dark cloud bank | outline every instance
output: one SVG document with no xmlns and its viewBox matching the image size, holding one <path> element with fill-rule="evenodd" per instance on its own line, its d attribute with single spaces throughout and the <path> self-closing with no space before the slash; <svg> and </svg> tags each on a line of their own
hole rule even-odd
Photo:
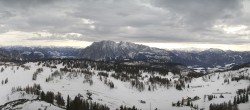
<svg viewBox="0 0 250 110">
<path fill-rule="evenodd" d="M 38 35 L 33 38 L 29 38 L 29 40 L 54 40 L 67 39 L 91 41 L 108 40 L 142 42 L 189 42 L 200 43 L 223 44 L 246 44 L 250 43 L 249 34 L 232 34 L 223 32 L 220 28 L 214 28 L 221 25 L 226 26 L 236 26 L 243 25 L 247 27 L 244 31 L 248 30 L 249 23 L 250 18 L 248 13 L 244 7 L 244 0 L 165 0 L 0 0 L 0 25 L 1 33 L 13 30 L 25 32 L 38 32 L 44 31 L 52 35 L 44 36 Z M 68 33 L 76 33 L 81 35 L 68 35 Z"/>
</svg>

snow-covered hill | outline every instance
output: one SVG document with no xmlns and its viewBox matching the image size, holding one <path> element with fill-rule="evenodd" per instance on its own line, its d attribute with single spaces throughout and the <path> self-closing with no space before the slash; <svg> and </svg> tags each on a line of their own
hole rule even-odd
<svg viewBox="0 0 250 110">
<path fill-rule="evenodd" d="M 56 107 L 57 104 L 52 105 L 43 101 L 35 100 L 33 99 L 39 99 L 39 96 L 34 94 L 29 94 L 24 91 L 14 91 L 13 88 L 18 87 L 24 88 L 36 84 L 40 84 L 42 91 L 51 91 L 55 93 L 60 92 L 66 102 L 68 94 L 72 100 L 76 96 L 81 96 L 81 98 L 88 100 L 88 93 L 92 93 L 91 97 L 92 101 L 108 106 L 112 110 L 119 109 L 121 105 L 128 107 L 134 106 L 139 109 L 148 110 L 157 108 L 159 110 L 188 110 L 198 108 L 204 108 L 205 110 L 209 110 L 210 104 L 217 104 L 231 101 L 232 104 L 236 95 L 237 97 L 237 91 L 246 89 L 250 89 L 250 68 L 242 68 L 239 70 L 214 73 L 195 78 L 188 70 L 182 71 L 178 74 L 173 71 L 161 71 L 157 69 L 148 69 L 140 67 L 140 70 L 136 72 L 137 67 L 129 66 L 130 69 L 125 71 L 126 66 L 112 66 L 112 64 L 105 64 L 96 62 L 81 60 L 77 61 L 77 60 L 72 61 L 68 60 L 47 60 L 49 61 L 37 62 L 17 63 L 5 62 L 1 62 L 0 70 L 0 78 L 2 82 L 0 86 L 0 105 L 3 105 L 9 102 L 18 100 L 19 99 L 28 99 L 25 103 L 18 104 L 14 107 L 10 105 L 3 107 L 6 108 L 18 108 L 23 110 L 43 108 L 45 106 L 51 106 L 47 109 L 59 110 L 64 108 L 67 106 L 61 107 Z M 240 110 L 245 110 L 250 109 L 250 102 L 237 104 Z M 177 103 L 178 101 L 185 104 L 178 107 L 172 105 Z M 186 106 L 186 104 L 188 99 L 193 106 Z M 216 97 L 208 101 L 208 96 L 212 96 L 211 95 Z M 36 78 L 34 78 L 34 74 L 36 74 Z M 221 94 L 224 98 L 220 98 Z"/>
</svg>

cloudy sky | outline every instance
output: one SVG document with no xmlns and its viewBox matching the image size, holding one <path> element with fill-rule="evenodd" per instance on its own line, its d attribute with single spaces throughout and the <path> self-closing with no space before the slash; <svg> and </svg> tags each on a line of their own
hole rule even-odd
<svg viewBox="0 0 250 110">
<path fill-rule="evenodd" d="M 32 46 L 36 45 L 49 46 L 65 46 L 84 47 L 91 44 L 93 42 L 102 40 L 125 41 L 134 42 L 151 46 L 168 49 L 175 48 L 188 48 L 192 47 L 199 48 L 216 48 L 236 50 L 250 50 L 250 10 L 250 2 L 247 0 L 0 0 L 0 45 L 17 45 Z"/>
</svg>

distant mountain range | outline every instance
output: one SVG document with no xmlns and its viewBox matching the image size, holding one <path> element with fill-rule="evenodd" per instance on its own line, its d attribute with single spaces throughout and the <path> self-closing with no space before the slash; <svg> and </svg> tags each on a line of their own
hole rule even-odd
<svg viewBox="0 0 250 110">
<path fill-rule="evenodd" d="M 78 55 L 81 49 L 77 48 L 65 47 L 30 47 L 14 46 L 11 46 L 7 47 L 0 47 L 0 59 L 3 60 L 33 60 L 42 59 L 59 58 L 76 58 Z"/>
<path fill-rule="evenodd" d="M 213 48 L 201 51 L 195 51 L 175 50 L 171 50 L 173 51 L 161 49 L 148 47 L 148 46 L 136 44 L 128 42 L 121 42 L 117 43 L 113 41 L 101 41 L 99 42 L 95 42 L 91 45 L 82 50 L 79 57 L 82 58 L 86 58 L 94 60 L 115 61 L 137 61 L 158 62 L 171 62 L 180 63 L 186 65 L 192 66 L 213 67 L 219 65 L 223 66 L 226 64 L 234 63 L 237 64 L 248 62 L 250 61 L 250 52 L 248 51 L 244 52 L 232 51 L 225 51 L 218 49 L 213 49 Z"/>
<path fill-rule="evenodd" d="M 189 66 L 214 67 L 219 65 L 222 66 L 233 63 L 240 64 L 250 62 L 250 52 L 248 51 L 241 52 L 237 51 L 225 51 L 218 49 L 213 49 L 213 48 L 205 50 L 199 51 L 172 50 L 166 50 L 133 43 L 129 42 L 125 42 L 103 41 L 95 42 L 91 45 L 83 49 L 66 47 L 18 47 L 20 46 L 12 47 L 0 47 L 0 60 L 34 60 L 38 59 L 61 58 L 82 58 L 100 61 L 126 62 L 130 62 L 139 61 L 154 63 L 170 63 L 168 62 L 180 63 Z"/>
</svg>

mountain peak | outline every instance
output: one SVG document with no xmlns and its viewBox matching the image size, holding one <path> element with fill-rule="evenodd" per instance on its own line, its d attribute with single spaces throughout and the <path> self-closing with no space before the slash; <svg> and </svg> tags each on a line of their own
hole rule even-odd
<svg viewBox="0 0 250 110">
<path fill-rule="evenodd" d="M 107 40 L 101 40 L 103 41 L 95 42 L 96 43 L 117 43 L 115 41 Z"/>
<path fill-rule="evenodd" d="M 101 45 L 99 44 L 104 45 L 116 44 L 116 42 L 108 40 L 104 40 L 97 42 L 93 42 L 92 45 L 98 44 Z M 91 46 L 91 45 L 90 44 L 90 46 Z"/>
<path fill-rule="evenodd" d="M 114 59 L 121 58 L 126 59 L 126 58 L 130 59 L 134 59 L 136 57 L 140 57 L 146 58 L 150 56 L 158 54 L 159 55 L 159 52 L 162 52 L 167 53 L 166 50 L 162 50 L 157 48 L 151 48 L 151 47 L 139 44 L 135 44 L 135 43 L 121 41 L 117 43 L 113 41 L 102 41 L 98 42 L 95 42 L 91 45 L 87 47 L 81 52 L 80 56 L 83 58 L 87 58 L 95 60 L 99 60 Z M 165 56 L 163 56 L 166 58 L 169 58 Z M 158 57 L 162 57 L 160 56 L 158 56 Z"/>
<path fill-rule="evenodd" d="M 225 52 L 223 50 L 215 48 L 210 48 L 204 51 L 213 52 Z"/>
<path fill-rule="evenodd" d="M 205 50 L 207 49 L 201 48 L 189 47 L 191 48 L 181 48 L 173 49 L 173 51 L 177 51 L 190 52 L 200 52 Z"/>
</svg>

